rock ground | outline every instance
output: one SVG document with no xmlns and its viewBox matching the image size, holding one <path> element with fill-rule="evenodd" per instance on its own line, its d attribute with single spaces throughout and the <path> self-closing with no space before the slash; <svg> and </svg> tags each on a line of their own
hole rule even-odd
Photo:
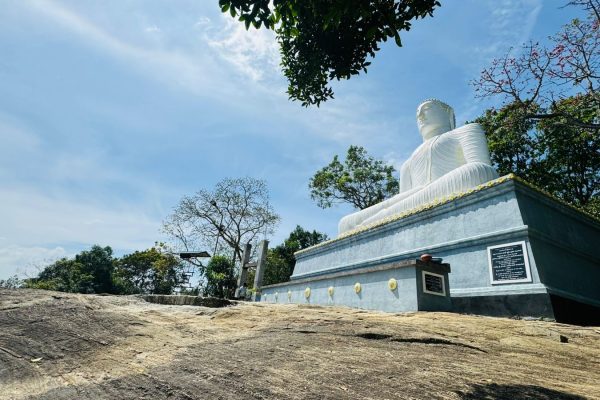
<svg viewBox="0 0 600 400">
<path fill-rule="evenodd" d="M 344 308 L 297 305 L 272 305 L 244 303 L 224 308 L 214 308 L 152 304 L 136 297 L 83 295 L 31 290 L 0 290 L 0 399 L 504 399 L 600 399 L 600 328 L 574 326 L 542 321 L 504 319 L 441 313 L 414 313 L 392 314 Z"/>
</svg>

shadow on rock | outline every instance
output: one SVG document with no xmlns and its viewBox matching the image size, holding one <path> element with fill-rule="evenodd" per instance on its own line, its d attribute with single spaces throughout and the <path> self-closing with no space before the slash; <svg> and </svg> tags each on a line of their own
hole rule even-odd
<svg viewBox="0 0 600 400">
<path fill-rule="evenodd" d="M 466 393 L 462 392 L 457 392 L 461 399 L 466 400 L 585 400 L 585 397 L 580 396 L 532 385 L 506 385 L 490 384 L 488 385 L 473 385 L 470 392 Z"/>
</svg>

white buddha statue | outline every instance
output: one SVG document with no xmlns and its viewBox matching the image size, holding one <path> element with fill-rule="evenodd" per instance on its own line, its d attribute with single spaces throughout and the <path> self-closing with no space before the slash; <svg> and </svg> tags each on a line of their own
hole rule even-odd
<svg viewBox="0 0 600 400">
<path fill-rule="evenodd" d="M 343 217 L 339 224 L 339 234 L 368 225 L 392 215 L 403 212 L 452 194 L 463 192 L 498 177 L 497 173 L 492 167 L 484 131 L 479 124 L 473 123 L 455 129 L 455 118 L 453 109 L 448 105 L 438 100 L 432 99 L 423 102 L 417 109 L 417 121 L 419 130 L 423 138 L 423 142 L 400 168 L 400 190 L 399 194 L 368 208 Z"/>
</svg>

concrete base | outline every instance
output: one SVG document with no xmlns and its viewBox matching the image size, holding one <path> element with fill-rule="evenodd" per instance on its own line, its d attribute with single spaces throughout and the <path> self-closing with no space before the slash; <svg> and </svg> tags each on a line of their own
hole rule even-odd
<svg viewBox="0 0 600 400">
<path fill-rule="evenodd" d="M 600 307 L 596 307 L 591 305 L 575 301 L 570 299 L 555 295 L 550 295 L 553 309 L 556 320 L 565 323 L 581 325 L 600 326 Z"/>
<path fill-rule="evenodd" d="M 600 326 L 600 308 L 556 295 L 539 293 L 539 294 L 504 295 L 496 296 L 464 297 L 456 297 L 452 298 L 453 311 L 461 313 L 477 314 L 503 317 L 522 316 L 534 316 L 557 320 L 558 322 L 580 325 Z"/>
<path fill-rule="evenodd" d="M 551 319 L 555 318 L 550 296 L 549 294 L 540 293 L 538 294 L 530 294 L 508 295 L 488 296 L 466 297 L 453 297 L 453 308 L 454 312 L 473 314 L 496 316 L 502 317 L 515 316 L 532 316 L 543 317 Z"/>
<path fill-rule="evenodd" d="M 290 282 L 262 287 L 260 301 L 274 303 L 290 303 L 332 305 L 344 305 L 358 308 L 396 312 L 419 311 L 448 311 L 452 310 L 448 281 L 449 265 L 431 262 L 426 263 L 419 260 L 405 260 L 405 261 L 321 275 L 317 277 L 297 280 Z M 432 282 L 439 284 L 434 291 L 431 286 Z"/>
<path fill-rule="evenodd" d="M 559 308 L 551 306 L 552 296 L 589 306 L 591 311 L 600 309 L 600 222 L 544 193 L 509 174 L 468 192 L 443 199 L 324 243 L 296 253 L 297 263 L 289 285 L 308 279 L 323 283 L 321 276 L 339 272 L 350 272 L 415 259 L 425 252 L 441 258 L 452 266 L 452 272 L 449 276 L 450 292 L 458 311 L 496 315 L 502 310 L 502 315 L 533 315 L 553 317 L 560 321 L 566 313 L 556 313 Z M 492 279 L 490 260 L 491 248 L 520 242 L 527 265 L 527 279 L 497 281 Z M 384 291 L 379 299 L 372 301 L 372 307 L 388 311 L 389 294 Z M 390 277 L 384 274 L 378 279 L 382 282 Z M 347 305 L 358 306 L 357 302 L 348 300 Z"/>
</svg>

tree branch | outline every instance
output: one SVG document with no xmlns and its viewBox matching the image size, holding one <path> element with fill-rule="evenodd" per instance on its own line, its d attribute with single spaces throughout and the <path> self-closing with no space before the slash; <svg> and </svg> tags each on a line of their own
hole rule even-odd
<svg viewBox="0 0 600 400">
<path fill-rule="evenodd" d="M 575 126 L 580 128 L 597 130 L 600 129 L 600 124 L 587 123 L 583 122 L 564 113 L 550 113 L 548 114 L 526 114 L 525 117 L 527 119 L 541 120 L 545 119 L 549 119 L 562 118 L 566 119 L 567 123 L 562 124 Z"/>
</svg>

